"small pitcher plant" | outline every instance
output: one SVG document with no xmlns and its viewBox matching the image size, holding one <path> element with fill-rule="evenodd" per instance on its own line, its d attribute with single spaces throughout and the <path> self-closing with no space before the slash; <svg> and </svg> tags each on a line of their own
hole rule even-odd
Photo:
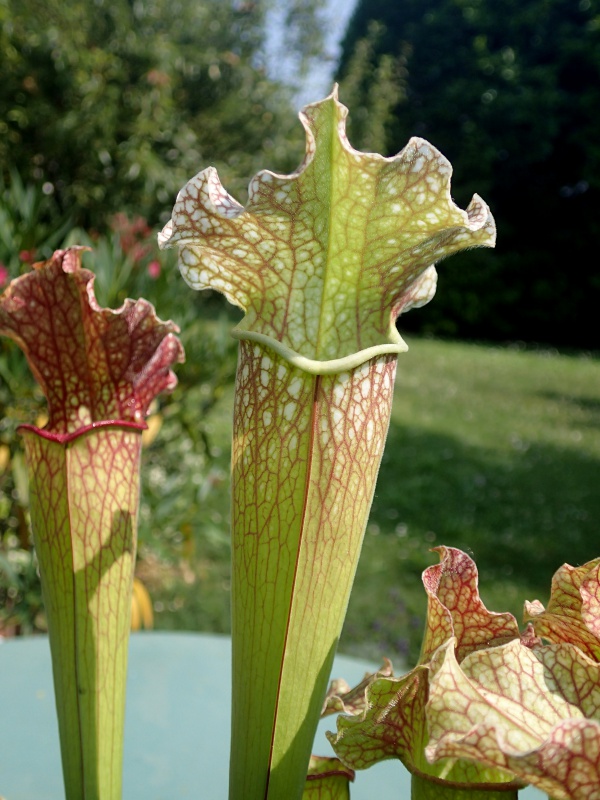
<svg viewBox="0 0 600 800">
<path fill-rule="evenodd" d="M 180 191 L 171 220 L 158 238 L 162 247 L 179 247 L 181 273 L 193 289 L 217 289 L 246 313 L 233 335 L 240 340 L 235 401 L 232 464 L 233 583 L 232 588 L 233 693 L 230 800 L 297 800 L 301 796 L 312 744 L 353 581 L 388 428 L 398 354 L 407 348 L 394 326 L 399 313 L 429 300 L 436 288 L 433 263 L 466 247 L 494 245 L 495 228 L 487 206 L 476 196 L 466 212 L 451 202 L 449 162 L 427 142 L 415 138 L 393 159 L 353 150 L 345 135 L 346 110 L 334 92 L 327 99 L 306 107 L 300 115 L 308 139 L 304 163 L 291 176 L 262 171 L 250 181 L 248 205 L 242 206 L 226 193 L 212 167 L 199 173 Z"/>
<path fill-rule="evenodd" d="M 118 312 L 100 308 L 94 298 L 92 273 L 81 268 L 81 248 L 56 252 L 50 260 L 34 265 L 34 270 L 13 281 L 0 298 L 0 333 L 17 341 L 47 398 L 49 419 L 44 429 L 22 425 L 29 471 L 31 520 L 49 629 L 66 798 L 70 800 L 118 800 L 121 796 L 124 708 L 133 575 L 136 550 L 140 457 L 145 414 L 153 398 L 161 391 L 173 389 L 176 380 L 170 365 L 184 359 L 175 324 L 158 320 L 150 303 L 127 301 Z"/>
</svg>

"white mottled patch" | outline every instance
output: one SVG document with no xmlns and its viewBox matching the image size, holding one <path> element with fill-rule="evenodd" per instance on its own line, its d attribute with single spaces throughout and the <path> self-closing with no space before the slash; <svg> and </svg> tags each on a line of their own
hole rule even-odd
<svg viewBox="0 0 600 800">
<path fill-rule="evenodd" d="M 297 403 L 291 402 L 287 402 L 283 408 L 283 417 L 288 421 L 292 421 L 296 413 L 297 407 Z"/>
<path fill-rule="evenodd" d="M 256 394 L 257 399 L 259 404 L 263 403 L 267 398 L 270 393 L 267 389 L 265 384 L 257 387 Z M 263 375 L 261 375 L 261 383 L 262 381 Z M 267 372 L 267 381 L 269 376 Z M 250 411 L 253 409 L 249 409 Z"/>
<path fill-rule="evenodd" d="M 81 404 L 77 412 L 77 420 L 83 425 L 87 425 L 91 424 L 92 420 L 91 414 L 89 408 Z"/>
<path fill-rule="evenodd" d="M 430 189 L 434 193 L 439 193 L 440 189 L 440 181 L 436 175 L 426 175 L 426 181 Z"/>
<path fill-rule="evenodd" d="M 349 373 L 344 372 L 339 374 L 336 382 L 333 388 L 333 401 L 335 406 L 344 406 L 350 377 Z"/>
<path fill-rule="evenodd" d="M 195 252 L 188 248 L 181 249 L 180 259 L 184 264 L 189 265 L 195 265 L 197 262 L 197 256 Z"/>
<path fill-rule="evenodd" d="M 297 399 L 300 395 L 302 388 L 302 380 L 298 377 L 293 378 L 288 387 L 288 392 L 293 398 Z"/>
<path fill-rule="evenodd" d="M 344 415 L 342 411 L 338 408 L 334 407 L 331 412 L 332 417 L 335 428 L 336 427 L 343 424 L 344 419 Z"/>
<path fill-rule="evenodd" d="M 272 414 L 270 411 L 266 411 L 264 412 L 263 413 L 263 425 L 268 428 L 271 424 L 272 420 Z"/>
</svg>

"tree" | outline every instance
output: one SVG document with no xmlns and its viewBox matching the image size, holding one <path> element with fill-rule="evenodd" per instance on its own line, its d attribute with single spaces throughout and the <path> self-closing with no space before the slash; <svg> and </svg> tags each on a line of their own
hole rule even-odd
<svg viewBox="0 0 600 800">
<path fill-rule="evenodd" d="M 428 138 L 454 163 L 454 191 L 461 206 L 475 190 L 489 202 L 498 224 L 499 236 L 496 252 L 465 255 L 441 271 L 439 297 L 423 317 L 428 330 L 466 337 L 525 340 L 588 348 L 598 348 L 595 318 L 600 286 L 595 254 L 600 238 L 600 8 L 598 0 L 495 0 L 360 0 L 347 31 L 339 73 L 343 99 L 347 90 L 357 125 L 351 132 L 359 146 L 368 146 L 369 129 L 383 130 L 384 150 L 389 154 L 401 149 L 412 134 Z M 382 83 L 376 76 L 386 67 L 388 104 L 381 105 Z M 406 318 L 409 325 L 420 325 L 418 315 Z"/>
<path fill-rule="evenodd" d="M 248 178 L 258 167 L 295 168 L 303 150 L 303 135 L 291 112 L 290 89 L 267 77 L 264 52 L 265 22 L 270 7 L 268 2 L 160 0 L 72 0 L 0 0 L 0 50 L 3 61 L 0 88 L 0 164 L 16 168 L 24 179 L 43 183 L 78 224 L 102 228 L 111 213 L 128 210 L 156 219 L 161 212 L 168 213 L 177 190 L 192 174 L 210 163 L 218 167 L 224 182 L 236 192 L 244 191 Z M 290 47 L 298 49 L 300 65 L 318 50 L 317 21 L 320 0 L 297 0 L 289 5 L 287 33 Z"/>
</svg>

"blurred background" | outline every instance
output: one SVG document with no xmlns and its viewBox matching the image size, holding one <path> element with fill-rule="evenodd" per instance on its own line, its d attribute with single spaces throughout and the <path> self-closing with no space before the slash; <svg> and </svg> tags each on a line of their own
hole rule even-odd
<svg viewBox="0 0 600 800">
<path fill-rule="evenodd" d="M 228 333 L 238 316 L 219 296 L 188 291 L 178 274 L 173 253 L 158 253 L 155 235 L 169 217 L 176 193 L 189 177 L 211 164 L 229 192 L 243 203 L 249 178 L 260 168 L 291 172 L 303 157 L 305 136 L 295 114 L 302 104 L 323 98 L 337 79 L 342 101 L 350 107 L 349 139 L 356 148 L 393 156 L 413 135 L 429 139 L 454 164 L 453 197 L 462 208 L 477 191 L 491 207 L 499 228 L 497 250 L 464 253 L 441 265 L 437 297 L 431 304 L 402 318 L 399 325 L 411 348 L 401 359 L 393 421 L 341 648 L 379 661 L 382 655 L 415 660 L 425 607 L 419 572 L 436 558 L 427 549 L 443 543 L 464 548 L 480 563 L 483 599 L 496 610 L 519 612 L 524 599 L 547 599 L 551 574 L 564 561 L 579 563 L 599 555 L 597 524 L 600 514 L 600 374 L 598 332 L 600 209 L 600 0 L 256 0 L 110 0 L 0 0 L 0 288 L 61 245 L 89 244 L 86 265 L 95 270 L 98 301 L 115 308 L 127 296 L 147 296 L 161 316 L 179 323 L 187 353 L 176 391 L 153 408 L 144 454 L 139 563 L 139 623 L 169 629 L 229 630 L 229 440 L 236 348 Z M 0 636 L 44 631 L 45 621 L 29 528 L 26 473 L 16 425 L 43 421 L 44 403 L 16 347 L 0 341 Z"/>
</svg>

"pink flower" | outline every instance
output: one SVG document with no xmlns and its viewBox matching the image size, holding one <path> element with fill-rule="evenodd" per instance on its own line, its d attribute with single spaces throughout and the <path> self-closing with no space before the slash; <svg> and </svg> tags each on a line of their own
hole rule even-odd
<svg viewBox="0 0 600 800">
<path fill-rule="evenodd" d="M 21 262 L 26 263 L 32 263 L 35 258 L 35 251 L 31 250 L 22 250 L 19 254 L 19 258 Z"/>
<path fill-rule="evenodd" d="M 9 277 L 9 273 L 7 267 L 0 261 L 0 289 L 4 287 L 8 283 Z"/>
<path fill-rule="evenodd" d="M 161 273 L 161 263 L 157 260 L 153 260 L 148 263 L 147 269 L 148 275 L 154 280 L 158 279 Z"/>
</svg>

